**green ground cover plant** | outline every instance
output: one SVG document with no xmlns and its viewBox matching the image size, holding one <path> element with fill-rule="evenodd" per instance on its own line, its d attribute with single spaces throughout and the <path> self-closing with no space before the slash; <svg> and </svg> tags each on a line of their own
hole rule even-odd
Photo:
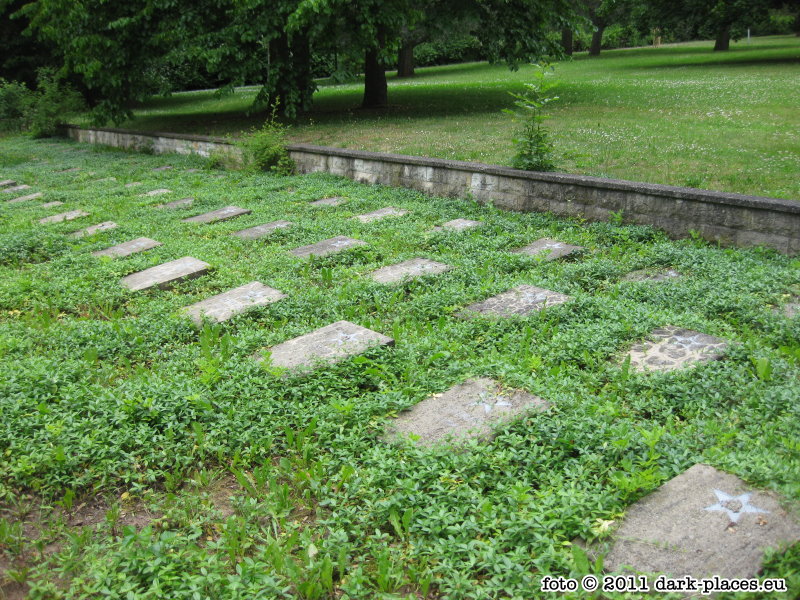
<svg viewBox="0 0 800 600">
<path fill-rule="evenodd" d="M 5 592 L 27 591 L 35 599 L 441 598 L 464 599 L 549 597 L 538 592 L 541 575 L 581 575 L 589 564 L 573 541 L 601 539 L 631 504 L 697 462 L 705 462 L 784 495 L 794 511 L 800 499 L 800 322 L 774 310 L 800 291 L 799 260 L 761 249 L 725 249 L 695 239 L 671 241 L 655 229 L 505 212 L 462 199 L 431 198 L 408 190 L 363 185 L 327 175 L 290 176 L 209 169 L 201 158 L 134 154 L 60 141 L 5 137 L 0 148 L 0 174 L 45 193 L 42 201 L 0 205 L 0 584 Z M 470 377 L 486 376 L 541 396 L 553 406 L 501 427 L 491 441 L 470 443 L 458 450 L 387 444 L 379 439 L 393 415 Z M 343 318 L 395 338 L 395 344 L 295 378 L 252 360 L 253 353 Z M 618 363 L 629 346 L 665 323 L 695 329 L 731 341 L 728 357 L 684 372 L 639 374 Z M 457 313 L 466 305 L 524 282 L 568 294 L 575 300 L 522 319 L 462 319 Z M 255 279 L 282 291 L 287 298 L 216 325 L 194 326 L 178 309 Z M 211 263 L 211 273 L 169 289 L 131 293 L 118 284 L 123 276 L 186 255 Z M 378 285 L 365 275 L 377 268 L 421 255 L 453 266 L 452 271 L 397 286 Z M 579 257 L 549 263 L 509 252 L 543 236 L 586 247 Z M 301 261 L 286 251 L 337 235 L 355 236 L 368 244 L 328 258 Z M 800 594 L 800 550 L 797 546 L 769 554 L 763 576 L 788 578 L 790 599 Z M 98 259 L 90 253 L 141 235 L 163 242 L 163 246 L 122 259 Z M 251 209 L 253 214 L 211 225 L 181 223 L 182 218 L 231 204 Z M 660 284 L 622 281 L 624 274 L 642 268 L 679 270 L 685 277 Z M 280 218 L 295 224 L 260 240 L 245 241 L 229 233 Z M 408 215 L 365 224 L 349 217 L 388 206 L 406 209 Z M 454 218 L 480 219 L 485 226 L 468 231 L 431 233 L 432 227 Z M 38 218 L 78 208 L 92 216 L 67 223 L 38 225 Z M 120 226 L 87 238 L 69 238 L 71 232 L 107 220 Z M 191 195 L 193 208 L 166 211 L 154 205 Z M 348 198 L 340 207 L 311 207 L 308 202 L 333 195 Z M 168 187 L 172 194 L 146 198 L 144 191 Z M 65 205 L 45 210 L 40 202 L 55 200 Z"/>
<path fill-rule="evenodd" d="M 573 61 L 557 64 L 560 102 L 552 105 L 552 118 L 547 122 L 555 144 L 555 163 L 565 172 L 793 199 L 800 199 L 800 137 L 800 112 L 797 105 L 800 76 L 800 37 L 776 36 L 732 43 L 730 52 L 712 52 L 713 42 L 697 42 L 605 52 L 595 59 L 578 53 Z M 414 79 L 390 79 L 390 107 L 384 111 L 359 110 L 363 84 L 329 85 L 322 81 L 311 113 L 294 124 L 290 139 L 297 142 L 511 165 L 515 149 L 511 142 L 515 127 L 501 111 L 514 105 L 509 92 L 521 93 L 533 76 L 533 66 L 512 73 L 505 67 L 474 63 L 420 69 Z M 213 91 L 186 93 L 152 101 L 136 110 L 136 118 L 122 126 L 135 129 L 234 135 L 260 125 L 266 116 L 246 114 L 256 91 L 243 89 L 232 95 L 218 97 Z"/>
</svg>

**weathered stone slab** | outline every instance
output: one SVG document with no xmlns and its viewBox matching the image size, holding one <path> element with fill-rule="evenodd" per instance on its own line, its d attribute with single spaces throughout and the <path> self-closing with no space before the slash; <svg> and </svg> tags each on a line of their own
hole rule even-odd
<svg viewBox="0 0 800 600">
<path fill-rule="evenodd" d="M 208 224 L 221 221 L 229 220 L 242 215 L 249 214 L 253 211 L 234 206 L 228 206 L 223 208 L 189 218 L 182 219 L 182 222 L 191 223 L 199 223 Z"/>
<path fill-rule="evenodd" d="M 52 202 L 45 203 L 40 206 L 43 208 L 48 208 L 60 206 L 64 204 L 64 202 L 58 201 L 50 201 Z"/>
<path fill-rule="evenodd" d="M 142 183 L 140 182 L 130 182 L 132 183 L 125 184 L 125 186 L 123 187 L 130 188 L 142 185 Z"/>
<path fill-rule="evenodd" d="M 333 197 L 329 198 L 326 198 L 314 201 L 309 203 L 310 206 L 338 206 L 342 204 L 346 203 L 347 199 L 340 197 Z"/>
<path fill-rule="evenodd" d="M 461 441 L 474 437 L 485 439 L 492 437 L 492 427 L 504 421 L 510 421 L 529 410 L 545 410 L 549 405 L 545 400 L 521 390 L 505 389 L 496 381 L 486 378 L 474 378 L 457 385 L 442 393 L 431 396 L 400 415 L 387 429 L 386 439 L 395 440 L 411 437 L 419 445 L 427 446 L 449 441 Z"/>
<path fill-rule="evenodd" d="M 287 296 L 283 293 L 259 282 L 252 282 L 212 297 L 182 309 L 196 324 L 201 324 L 204 317 L 217 322 L 222 322 L 253 307 L 262 306 L 275 302 Z"/>
<path fill-rule="evenodd" d="M 408 211 L 391 207 L 386 207 L 375 211 L 353 217 L 363 223 L 367 223 L 383 219 L 389 217 L 402 216 L 408 213 Z"/>
<path fill-rule="evenodd" d="M 364 352 L 371 346 L 394 344 L 393 339 L 371 330 L 346 321 L 342 320 L 275 346 L 267 350 L 271 353 L 271 365 L 288 369 L 306 368 L 311 367 L 320 362 L 334 363 Z M 255 357 L 262 361 L 264 357 L 259 353 Z"/>
<path fill-rule="evenodd" d="M 1 191 L 4 193 L 14 193 L 28 189 L 32 188 L 31 187 L 30 185 L 23 184 L 21 185 L 17 185 L 9 187 L 6 188 Z"/>
<path fill-rule="evenodd" d="M 542 256 L 545 261 L 552 261 L 585 249 L 581 246 L 573 245 L 547 238 L 542 238 L 524 247 L 518 249 L 512 252 L 532 256 Z"/>
<path fill-rule="evenodd" d="M 141 237 L 133 240 L 110 247 L 103 250 L 92 252 L 93 256 L 123 257 L 148 250 L 163 245 L 159 242 L 145 237 Z"/>
<path fill-rule="evenodd" d="M 58 172 L 58 173 L 62 174 L 66 174 L 78 172 L 82 169 L 75 167 L 74 168 L 70 168 L 59 171 Z"/>
<path fill-rule="evenodd" d="M 695 331 L 672 326 L 666 326 L 654 330 L 650 336 L 653 340 L 634 345 L 628 354 L 630 358 L 630 367 L 637 371 L 672 371 L 704 362 L 721 359 L 728 345 L 726 340 Z"/>
<path fill-rule="evenodd" d="M 133 291 L 146 289 L 157 286 L 162 289 L 168 288 L 173 284 L 183 280 L 195 278 L 205 274 L 211 268 L 209 264 L 192 257 L 183 257 L 124 277 L 121 281 L 121 285 Z"/>
<path fill-rule="evenodd" d="M 156 208 L 163 209 L 175 209 L 189 207 L 193 204 L 194 198 L 189 197 L 181 199 L 162 204 L 157 205 Z"/>
<path fill-rule="evenodd" d="M 475 227 L 482 226 L 483 222 L 466 219 L 457 219 L 446 222 L 441 226 L 434 227 L 432 231 L 441 231 L 447 229 L 457 231 L 461 231 Z"/>
<path fill-rule="evenodd" d="M 257 239 L 269 235 L 278 229 L 290 227 L 293 223 L 283 220 L 279 220 L 238 231 L 230 234 L 245 239 Z"/>
<path fill-rule="evenodd" d="M 171 190 L 164 188 L 160 188 L 162 189 L 157 189 L 149 191 L 144 194 L 141 195 L 143 196 L 150 197 L 157 196 L 170 193 L 172 192 Z M 128 187 L 132 184 L 129 184 L 125 187 Z"/>
<path fill-rule="evenodd" d="M 609 571 L 620 571 L 626 568 L 649 574 L 662 573 L 671 577 L 695 577 L 750 578 L 757 575 L 761 567 L 763 553 L 768 548 L 791 544 L 800 540 L 800 529 L 795 518 L 781 507 L 780 497 L 773 493 L 753 489 L 737 477 L 703 464 L 697 464 L 668 482 L 630 507 L 621 525 L 612 536 L 612 549 L 605 555 L 604 566 Z"/>
<path fill-rule="evenodd" d="M 173 167 L 169 165 L 164 165 L 166 166 L 163 166 L 152 169 L 153 172 L 160 172 L 170 170 L 174 169 L 173 168 Z"/>
<path fill-rule="evenodd" d="M 108 222 L 103 222 L 72 233 L 71 236 L 77 238 L 89 236 L 116 228 L 118 226 L 115 222 L 107 221 Z"/>
<path fill-rule="evenodd" d="M 310 245 L 299 247 L 290 251 L 290 254 L 302 258 L 307 258 L 313 255 L 318 257 L 322 257 L 337 253 L 357 246 L 366 245 L 363 241 L 343 236 L 336 237 L 321 241 Z"/>
<path fill-rule="evenodd" d="M 473 316 L 469 313 L 492 316 L 506 317 L 516 315 L 527 315 L 545 308 L 563 303 L 572 299 L 571 297 L 557 292 L 529 285 L 520 285 L 508 291 L 480 302 L 469 305 L 464 310 L 465 316 Z"/>
<path fill-rule="evenodd" d="M 14 180 L 7 179 L 5 180 L 0 181 L 0 188 L 4 188 L 17 185 L 17 182 Z"/>
<path fill-rule="evenodd" d="M 43 218 L 39 220 L 39 224 L 45 224 L 56 223 L 73 220 L 82 217 L 89 216 L 89 213 L 81 210 L 75 210 Z"/>
<path fill-rule="evenodd" d="M 683 275 L 677 271 L 670 269 L 659 271 L 655 271 L 647 269 L 641 269 L 629 273 L 622 278 L 623 281 L 642 282 L 660 282 L 672 280 L 680 277 Z"/>
<path fill-rule="evenodd" d="M 31 194 L 22 196 L 8 200 L 7 203 L 19 203 L 23 202 L 37 199 L 42 197 L 43 193 L 39 192 Z"/>
<path fill-rule="evenodd" d="M 783 313 L 789 318 L 793 318 L 797 316 L 800 312 L 800 302 L 795 302 L 791 303 L 787 303 L 783 308 Z"/>
<path fill-rule="evenodd" d="M 372 279 L 379 283 L 387 284 L 400 282 L 406 279 L 428 275 L 439 274 L 453 268 L 449 265 L 422 258 L 415 258 L 394 265 L 390 265 L 373 271 L 371 275 Z"/>
</svg>

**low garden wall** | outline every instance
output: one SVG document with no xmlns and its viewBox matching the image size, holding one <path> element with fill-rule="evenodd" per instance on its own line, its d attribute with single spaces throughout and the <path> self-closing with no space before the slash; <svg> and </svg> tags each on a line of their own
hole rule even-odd
<svg viewBox="0 0 800 600">
<path fill-rule="evenodd" d="M 499 166 L 431 158 L 360 151 L 302 144 L 289 145 L 289 152 L 300 173 L 325 172 L 350 178 L 358 182 L 410 188 L 436 196 L 469 197 L 509 210 L 547 212 L 562 216 L 581 217 L 591 221 L 607 221 L 615 213 L 621 213 L 625 222 L 655 226 L 673 237 L 685 237 L 694 231 L 705 239 L 726 245 L 747 246 L 762 245 L 790 255 L 800 254 L 800 201 L 769 198 L 566 174 L 530 172 Z M 87 129 L 71 126 L 66 129 L 70 138 L 80 141 L 157 152 L 193 153 L 206 156 L 215 151 L 230 153 L 236 150 L 227 139 L 188 135 L 133 132 L 115 129 Z"/>
</svg>

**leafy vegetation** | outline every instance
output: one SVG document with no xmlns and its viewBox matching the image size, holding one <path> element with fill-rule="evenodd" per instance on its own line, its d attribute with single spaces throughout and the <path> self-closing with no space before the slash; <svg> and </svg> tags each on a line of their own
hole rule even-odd
<svg viewBox="0 0 800 600">
<path fill-rule="evenodd" d="M 515 100 L 516 111 L 505 110 L 523 124 L 517 136 L 513 141 L 517 148 L 512 164 L 515 168 L 536 171 L 553 171 L 556 167 L 552 159 L 553 147 L 549 134 L 543 123 L 549 116 L 545 111 L 546 106 L 559 98 L 550 92 L 558 84 L 550 79 L 555 71 L 548 65 L 535 65 L 536 69 L 533 77 L 533 81 L 525 84 L 525 91 L 521 93 L 510 93 Z"/>
<path fill-rule="evenodd" d="M 697 240 L 671 241 L 654 229 L 505 212 L 463 200 L 430 198 L 408 190 L 364 186 L 326 175 L 286 177 L 205 169 L 197 157 L 139 155 L 72 144 L 6 137 L 2 175 L 30 185 L 65 206 L 44 210 L 38 202 L 0 205 L 3 263 L 0 267 L 0 564 L 3 590 L 27 587 L 31 598 L 445 598 L 537 598 L 540 576 L 580 574 L 589 563 L 571 542 L 602 537 L 631 503 L 700 460 L 785 495 L 793 506 L 800 500 L 799 415 L 800 323 L 772 310 L 800 292 L 798 261 L 771 251 L 723 249 Z M 379 438 L 393 415 L 472 376 L 487 376 L 546 398 L 553 408 L 500 427 L 494 440 L 469 444 L 460 450 L 384 444 Z M 288 377 L 255 363 L 252 354 L 342 318 L 394 337 L 396 343 L 302 377 Z M 629 346 L 663 324 L 685 326 L 727 339 L 733 344 L 727 358 L 682 373 L 643 375 L 619 365 Z M 572 295 L 575 300 L 523 319 L 465 320 L 456 315 L 463 306 L 525 282 Z M 217 325 L 193 326 L 179 308 L 255 279 L 283 291 L 288 298 Z M 212 273 L 166 290 L 129 293 L 118 284 L 122 276 L 182 256 L 194 256 L 213 265 Z M 374 269 L 421 255 L 454 266 L 450 272 L 398 286 L 381 286 L 365 276 Z M 545 235 L 587 248 L 577 259 L 547 262 L 508 252 Z M 368 245 L 326 258 L 300 262 L 286 250 L 338 235 L 357 237 Z M 764 576 L 789 577 L 789 598 L 798 596 L 800 553 L 796 547 L 771 553 Z M 165 245 L 124 259 L 97 259 L 91 252 L 143 235 Z M 181 218 L 230 204 L 251 208 L 253 214 L 213 225 L 182 224 Z M 685 277 L 660 284 L 620 280 L 628 271 L 642 268 L 675 268 Z M 229 233 L 279 218 L 295 224 L 259 241 L 244 241 Z M 431 227 L 460 216 L 485 222 L 482 229 L 431 234 Z M 391 205 L 411 213 L 365 225 L 349 217 Z M 38 217 L 80 207 L 92 217 L 41 227 Z M 69 232 L 110 219 L 120 226 L 94 236 L 71 239 Z M 155 204 L 187 196 L 196 198 L 192 209 L 159 210 Z M 309 207 L 309 200 L 340 195 L 349 201 L 337 207 Z M 151 199 L 142 193 L 168 187 L 172 194 Z M 31 257 L 45 239 L 53 250 Z"/>
</svg>

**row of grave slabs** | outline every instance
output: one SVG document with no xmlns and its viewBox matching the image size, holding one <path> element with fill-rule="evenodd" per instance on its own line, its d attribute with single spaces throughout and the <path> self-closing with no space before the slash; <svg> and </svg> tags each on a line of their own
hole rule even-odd
<svg viewBox="0 0 800 600">
<path fill-rule="evenodd" d="M 740 478 L 698 463 L 632 506 L 612 538 L 591 551 L 603 553 L 607 572 L 663 573 L 676 578 L 695 577 L 751 578 L 758 575 L 764 550 L 800 541 L 800 527 L 775 493 L 749 488 Z M 421 402 L 395 419 L 386 436 L 387 440 L 406 439 L 427 446 L 492 435 L 493 426 L 530 410 L 548 410 L 548 402 L 525 391 L 505 388 L 490 378 L 472 378 Z M 296 376 L 361 353 L 373 346 L 394 344 L 392 338 L 347 321 L 338 321 L 253 355 L 256 361 L 268 356 L 272 365 Z M 699 332 L 666 325 L 653 331 L 649 339 L 632 347 L 626 357 L 631 369 L 639 371 L 671 371 L 722 358 L 728 345 L 727 341 Z M 529 285 L 521 285 L 464 307 L 458 315 L 464 318 L 503 318 L 526 315 L 572 300 L 565 294 Z M 199 325 L 205 320 L 222 322 L 251 308 L 280 301 L 286 295 L 256 280 L 184 308 L 185 314 Z M 161 288 L 208 273 L 212 265 L 188 255 L 124 277 L 119 283 L 132 291 Z M 369 275 L 378 283 L 392 285 L 418 277 L 434 277 L 453 268 L 448 265 L 420 257 L 378 269 Z M 584 249 L 553 239 L 540 239 L 514 251 L 552 261 L 578 254 Z M 289 251 L 298 259 L 327 256 L 366 244 L 360 240 L 339 236 Z M 157 240 L 141 237 L 93 253 L 118 259 L 162 245 Z M 182 220 L 202 225 L 229 220 L 252 211 L 234 206 L 228 206 Z M 248 241 L 266 237 L 276 230 L 292 226 L 292 222 L 279 220 L 231 233 Z M 29 192 L 7 201 L 14 204 L 41 199 L 43 194 L 10 180 L 0 181 L 4 193 Z M 681 277 L 681 273 L 667 270 L 659 272 L 633 271 L 625 279 L 664 282 Z M 405 210 L 389 207 L 353 217 L 364 223 L 407 215 Z M 458 218 L 433 229 L 463 231 L 482 226 L 482 222 Z M 89 217 L 86 211 L 74 210 L 40 219 L 42 225 Z M 77 238 L 117 227 L 115 222 L 102 222 L 72 233 Z M 192 197 L 157 205 L 162 211 L 192 207 Z M 316 206 L 335 206 L 347 201 L 343 198 L 325 198 L 309 203 Z M 168 189 L 155 189 L 142 195 L 155 196 L 171 193 Z M 785 306 L 787 318 L 795 317 L 797 305 Z M 41 206 L 54 207 L 62 203 L 52 201 Z"/>
</svg>

